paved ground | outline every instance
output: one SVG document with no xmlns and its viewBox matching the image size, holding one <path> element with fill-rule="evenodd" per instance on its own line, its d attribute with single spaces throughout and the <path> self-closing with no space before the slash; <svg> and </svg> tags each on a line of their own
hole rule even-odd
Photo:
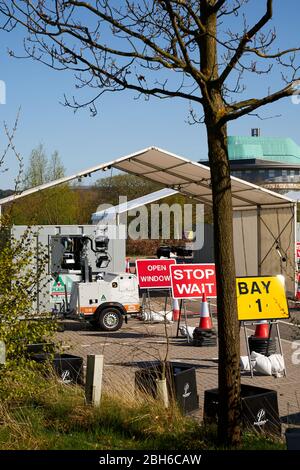
<svg viewBox="0 0 300 470">
<path fill-rule="evenodd" d="M 163 359 L 166 353 L 166 338 L 164 324 L 145 324 L 138 320 L 131 319 L 121 330 L 111 333 L 95 331 L 87 324 L 69 320 L 64 322 L 66 331 L 57 334 L 67 351 L 85 358 L 89 354 L 104 354 L 105 361 L 104 380 L 104 389 L 124 395 L 128 393 L 131 397 L 134 392 L 134 376 L 137 369 L 147 363 Z M 300 425 L 300 343 L 290 341 L 298 335 L 300 341 L 300 330 L 294 327 L 292 333 L 289 325 L 281 324 L 280 328 L 284 336 L 289 338 L 289 340 L 283 339 L 282 343 L 287 371 L 287 377 L 256 376 L 252 378 L 247 375 L 242 377 L 242 383 L 273 389 L 277 390 L 280 414 L 283 422 L 290 421 Z M 193 364 L 196 369 L 197 385 L 200 402 L 199 417 L 203 416 L 203 406 L 204 390 L 217 387 L 218 354 L 217 347 L 201 347 L 191 346 L 182 336 L 176 337 L 177 324 L 172 323 L 167 328 L 170 340 L 169 351 L 169 360 Z M 244 335 L 241 330 L 241 355 L 245 355 L 246 351 Z M 199 317 L 188 318 L 188 324 L 192 326 L 198 326 Z"/>
</svg>

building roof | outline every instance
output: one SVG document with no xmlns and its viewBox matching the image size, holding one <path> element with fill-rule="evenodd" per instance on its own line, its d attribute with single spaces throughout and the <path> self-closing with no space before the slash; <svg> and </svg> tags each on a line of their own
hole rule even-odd
<svg viewBox="0 0 300 470">
<path fill-rule="evenodd" d="M 57 180 L 22 192 L 22 193 L 0 200 L 0 206 L 5 203 L 10 202 L 24 196 L 76 179 L 81 176 L 87 175 L 102 170 L 104 171 L 112 167 L 141 177 L 149 180 L 158 182 L 168 188 L 173 189 L 183 194 L 191 197 L 203 203 L 212 205 L 212 198 L 210 168 L 204 165 L 155 147 L 150 147 L 120 158 L 79 172 L 74 175 Z M 232 192 L 232 202 L 234 209 L 243 209 L 256 208 L 257 206 L 266 207 L 273 207 L 293 204 L 295 201 L 273 192 L 232 176 L 231 178 Z"/>
<path fill-rule="evenodd" d="M 263 160 L 274 161 L 281 162 L 285 164 L 296 164 L 300 165 L 300 147 L 290 138 L 269 137 L 229 136 L 228 139 L 228 151 L 230 160 L 234 160 L 249 159 L 253 158 Z"/>
</svg>

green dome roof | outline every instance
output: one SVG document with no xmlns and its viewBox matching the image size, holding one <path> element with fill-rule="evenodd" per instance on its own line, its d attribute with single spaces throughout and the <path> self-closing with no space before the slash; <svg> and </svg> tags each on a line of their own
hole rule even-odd
<svg viewBox="0 0 300 470">
<path fill-rule="evenodd" d="M 288 138 L 264 137 L 228 136 L 228 145 L 229 159 L 231 160 L 255 158 L 258 159 L 295 164 L 300 164 L 300 148 L 292 139 Z"/>
</svg>

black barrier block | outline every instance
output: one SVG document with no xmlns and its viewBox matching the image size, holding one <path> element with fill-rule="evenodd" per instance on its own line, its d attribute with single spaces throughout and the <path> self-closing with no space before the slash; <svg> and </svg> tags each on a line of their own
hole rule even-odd
<svg viewBox="0 0 300 470">
<path fill-rule="evenodd" d="M 261 432 L 268 433 L 281 436 L 281 426 L 278 407 L 277 391 L 243 384 L 241 386 L 241 405 L 243 427 Z M 203 417 L 205 422 L 217 422 L 218 418 L 219 390 L 217 389 L 206 390 L 204 396 L 204 415 Z"/>
<path fill-rule="evenodd" d="M 192 365 L 173 362 L 166 362 L 166 378 L 169 397 L 175 400 L 184 413 L 188 413 L 199 408 L 199 398 L 197 394 L 196 377 L 195 369 Z M 152 366 L 136 371 L 135 376 L 135 385 L 137 389 L 151 395 L 155 398 L 157 397 L 157 388 L 156 379 L 162 379 L 163 371 L 163 363 L 159 363 Z"/>
<path fill-rule="evenodd" d="M 31 356 L 34 354 L 39 354 L 52 352 L 53 353 L 55 349 L 55 344 L 53 343 L 39 342 L 41 343 L 32 343 L 27 345 L 26 350 L 27 356 Z"/>
<path fill-rule="evenodd" d="M 56 373 L 61 379 L 65 383 L 76 384 L 83 384 L 83 358 L 81 357 L 68 354 L 56 354 L 52 355 L 45 353 L 40 354 L 32 354 L 31 359 L 37 362 L 41 363 L 45 363 L 48 361 L 50 361 Z"/>
<path fill-rule="evenodd" d="M 300 451 L 300 428 L 288 428 L 287 430 L 286 428 L 285 436 L 286 440 L 287 450 L 296 450 Z"/>
</svg>

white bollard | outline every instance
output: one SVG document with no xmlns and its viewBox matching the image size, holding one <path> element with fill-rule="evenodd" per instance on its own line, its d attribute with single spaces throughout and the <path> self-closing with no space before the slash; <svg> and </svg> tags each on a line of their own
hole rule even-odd
<svg viewBox="0 0 300 470">
<path fill-rule="evenodd" d="M 4 342 L 2 341 L 0 341 L 0 363 L 1 365 L 5 364 L 6 360 L 6 346 Z"/>
<path fill-rule="evenodd" d="M 102 355 L 87 355 L 87 366 L 86 379 L 85 392 L 86 402 L 94 406 L 99 406 L 101 400 L 102 384 L 103 372 L 104 356 Z"/>
<path fill-rule="evenodd" d="M 169 400 L 168 395 L 167 382 L 165 378 L 163 379 L 158 379 L 156 380 L 157 388 L 157 397 L 163 404 L 165 408 L 168 408 L 169 406 Z"/>
</svg>

